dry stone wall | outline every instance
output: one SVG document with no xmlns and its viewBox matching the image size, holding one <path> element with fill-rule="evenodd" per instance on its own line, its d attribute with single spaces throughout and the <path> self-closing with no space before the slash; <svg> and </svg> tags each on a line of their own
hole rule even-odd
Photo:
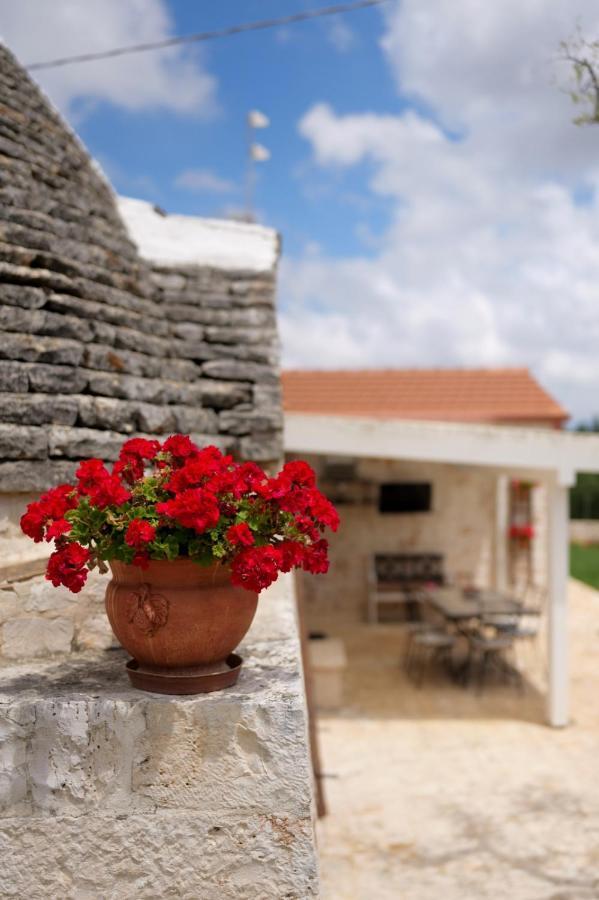
<svg viewBox="0 0 599 900">
<path fill-rule="evenodd" d="M 37 491 L 71 476 L 77 460 L 91 455 L 112 460 L 125 437 L 136 433 L 156 435 L 179 431 L 193 434 L 201 442 L 216 443 L 242 457 L 270 461 L 280 456 L 281 416 L 278 389 L 278 360 L 274 314 L 275 262 L 268 271 L 232 272 L 204 266 L 177 273 L 152 268 L 139 254 L 120 217 L 111 188 L 93 164 L 84 148 L 6 48 L 0 48 L 0 492 Z"/>
</svg>

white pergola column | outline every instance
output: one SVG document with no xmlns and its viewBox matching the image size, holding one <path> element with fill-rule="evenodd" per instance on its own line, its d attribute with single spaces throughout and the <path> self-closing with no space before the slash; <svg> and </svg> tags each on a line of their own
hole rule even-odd
<svg viewBox="0 0 599 900">
<path fill-rule="evenodd" d="M 496 477 L 495 531 L 495 586 L 497 590 L 504 592 L 507 588 L 507 566 L 509 502 L 508 488 L 510 483 L 507 475 L 501 474 Z"/>
<path fill-rule="evenodd" d="M 569 497 L 568 484 L 564 484 L 562 479 L 556 479 L 549 484 L 548 494 L 549 526 L 548 590 L 549 595 L 548 622 L 548 682 L 547 713 L 548 723 L 554 727 L 563 727 L 567 725 L 569 717 L 569 682 L 567 593 L 569 566 L 569 536 L 568 532 L 569 510 Z"/>
</svg>

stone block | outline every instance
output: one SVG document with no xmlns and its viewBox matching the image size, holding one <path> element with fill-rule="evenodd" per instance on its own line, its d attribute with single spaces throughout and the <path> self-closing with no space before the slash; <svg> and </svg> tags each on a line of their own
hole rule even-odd
<svg viewBox="0 0 599 900">
<path fill-rule="evenodd" d="M 175 272 L 165 272 L 155 271 L 152 275 L 152 279 L 157 286 L 164 289 L 176 292 L 182 291 L 185 287 L 188 279 L 183 275 Z"/>
<path fill-rule="evenodd" d="M 217 433 L 219 429 L 219 419 L 217 415 L 213 410 L 203 409 L 194 409 L 190 407 L 179 406 L 170 408 L 174 411 L 176 430 L 183 433 L 196 432 L 213 433 Z"/>
<path fill-rule="evenodd" d="M 90 393 L 110 397 L 132 400 L 141 400 L 156 403 L 166 403 L 169 399 L 169 391 L 162 380 L 156 379 L 141 378 L 136 376 L 113 373 L 95 372 L 90 372 L 88 378 Z"/>
<path fill-rule="evenodd" d="M 312 775 L 308 746 L 305 701 L 291 577 L 284 578 L 262 595 L 255 623 L 239 651 L 246 661 L 237 685 L 223 692 L 187 697 L 171 697 L 134 691 L 127 682 L 122 652 L 76 655 L 59 662 L 36 662 L 0 669 L 0 786 L 0 843 L 3 855 L 3 897 L 62 897 L 152 900 L 168 896 L 190 900 L 254 900 L 308 900 L 319 895 L 313 822 Z"/>
<path fill-rule="evenodd" d="M 13 583 L 13 590 L 19 599 L 21 609 L 28 613 L 37 613 L 51 611 L 55 612 L 71 606 L 78 601 L 79 597 L 64 587 L 54 587 L 44 576 Z"/>
<path fill-rule="evenodd" d="M 14 362 L 0 362 L 0 391 L 4 392 L 19 393 L 27 392 L 29 388 L 29 383 L 26 372 L 20 368 L 18 363 Z"/>
<path fill-rule="evenodd" d="M 131 328 L 126 328 L 117 328 L 115 334 L 115 347 L 146 354 L 153 357 L 165 357 L 169 355 L 171 348 L 171 342 L 167 339 L 156 337 Z"/>
<path fill-rule="evenodd" d="M 18 486 L 20 492 L 38 492 L 46 490 L 50 487 L 72 480 L 77 464 L 57 461 L 40 461 L 34 460 L 28 461 L 20 459 L 13 461 L 6 461 L 0 462 L 0 492 L 11 493 Z"/>
<path fill-rule="evenodd" d="M 221 431 L 240 436 L 274 431 L 283 427 L 283 420 L 282 411 L 274 410 L 270 413 L 257 413 L 252 410 L 246 411 L 230 410 L 219 413 L 219 426 Z"/>
<path fill-rule="evenodd" d="M 212 352 L 212 359 L 223 360 L 225 361 L 231 358 L 235 360 L 253 363 L 259 363 L 264 364 L 272 370 L 278 371 L 279 359 L 279 350 L 278 343 L 266 344 L 259 343 L 257 344 L 208 344 Z M 274 385 L 275 380 L 271 381 Z"/>
<path fill-rule="evenodd" d="M 176 421 L 177 421 L 173 407 L 155 405 L 143 403 L 139 403 L 135 405 L 136 420 L 140 429 L 151 434 L 164 434 L 176 430 Z"/>
<path fill-rule="evenodd" d="M 9 659 L 24 659 L 42 657 L 53 654 L 66 653 L 70 651 L 74 633 L 74 626 L 71 619 L 63 618 L 50 619 L 34 618 L 15 618 L 5 622 L 1 630 L 1 643 L 0 648 L 3 656 Z"/>
<path fill-rule="evenodd" d="M 48 430 L 48 452 L 50 457 L 66 457 L 72 459 L 79 459 L 91 457 L 99 458 L 103 460 L 116 460 L 122 444 L 130 435 L 105 430 L 85 428 L 75 428 L 59 426 L 51 426 Z"/>
<path fill-rule="evenodd" d="M 188 340 L 180 340 L 177 346 L 177 354 L 184 359 L 202 361 L 219 358 L 219 353 L 214 346 L 204 341 Z"/>
<path fill-rule="evenodd" d="M 25 309 L 18 307 L 6 306 L 0 308 L 0 328 L 13 332 L 48 335 L 52 337 L 69 338 L 86 342 L 93 339 L 93 330 L 89 323 L 84 320 L 72 315 L 61 315 L 42 309 Z"/>
<path fill-rule="evenodd" d="M 9 619 L 14 618 L 21 610 L 19 599 L 12 586 L 5 585 L 0 590 L 0 623 L 3 623 Z M 2 652 L 0 645 L 0 656 Z"/>
<path fill-rule="evenodd" d="M 250 435 L 240 438 L 239 443 L 239 453 L 242 458 L 252 460 L 258 462 L 267 462 L 280 460 L 283 455 L 283 445 L 282 434 L 279 432 L 254 435 Z"/>
<path fill-rule="evenodd" d="M 203 326 L 194 323 L 186 322 L 174 323 L 169 327 L 172 334 L 178 338 L 188 341 L 202 341 L 204 337 L 205 329 Z"/>
<path fill-rule="evenodd" d="M 162 374 L 163 361 L 144 354 L 138 353 L 119 348 L 95 344 L 86 344 L 82 351 L 83 364 L 88 368 L 105 371 L 152 377 L 158 377 Z"/>
<path fill-rule="evenodd" d="M 261 412 L 267 410 L 278 410 L 282 408 L 282 394 L 280 385 L 255 384 L 253 388 L 253 402 L 255 410 Z"/>
<path fill-rule="evenodd" d="M 45 429 L 0 423 L 0 459 L 45 459 L 48 454 L 48 439 Z"/>
<path fill-rule="evenodd" d="M 38 309 L 44 306 L 47 294 L 41 289 L 24 285 L 2 284 L 0 287 L 0 302 L 30 309 Z"/>
<path fill-rule="evenodd" d="M 278 377 L 271 367 L 251 362 L 244 362 L 233 360 L 225 360 L 217 359 L 206 362 L 201 366 L 203 375 L 223 380 L 245 380 L 253 382 L 268 384 L 278 384 Z"/>
<path fill-rule="evenodd" d="M 212 343 L 235 344 L 270 344 L 276 336 L 275 330 L 267 330 L 262 327 L 249 327 L 207 326 L 205 329 L 205 336 L 206 340 Z"/>
<path fill-rule="evenodd" d="M 249 402 L 252 394 L 252 389 L 250 385 L 242 382 L 226 381 L 218 381 L 214 379 L 201 379 L 197 384 L 201 392 L 202 403 L 206 406 L 212 407 L 216 409 L 229 409 L 243 403 Z"/>
<path fill-rule="evenodd" d="M 85 370 L 75 368 L 71 366 L 23 363 L 22 365 L 27 377 L 30 391 L 45 393 L 60 393 L 67 394 L 83 392 L 87 386 L 88 381 Z"/>
<path fill-rule="evenodd" d="M 83 396 L 78 398 L 79 404 L 79 419 L 81 424 L 90 428 L 107 429 L 128 434 L 137 429 L 136 406 L 130 403 L 115 399 L 99 397 Z"/>
<path fill-rule="evenodd" d="M 78 649 L 100 651 L 114 649 L 119 647 L 118 641 L 113 633 L 105 613 L 99 613 L 93 616 L 86 617 L 76 631 L 75 641 Z"/>
<path fill-rule="evenodd" d="M 233 435 L 213 434 L 207 434 L 191 432 L 190 437 L 199 447 L 203 447 L 211 445 L 218 447 L 224 453 L 232 453 L 236 448 L 236 439 Z"/>
<path fill-rule="evenodd" d="M 0 334 L 0 359 L 11 359 L 35 362 L 42 362 L 78 366 L 83 359 L 84 349 L 77 341 L 33 335 L 4 332 Z"/>
<path fill-rule="evenodd" d="M 44 394 L 19 394 L 3 393 L 0 408 L 0 421 L 18 423 L 22 425 L 41 425 L 55 422 L 61 424 L 72 425 L 76 422 L 78 407 L 77 398 L 57 395 L 50 397 Z"/>
</svg>

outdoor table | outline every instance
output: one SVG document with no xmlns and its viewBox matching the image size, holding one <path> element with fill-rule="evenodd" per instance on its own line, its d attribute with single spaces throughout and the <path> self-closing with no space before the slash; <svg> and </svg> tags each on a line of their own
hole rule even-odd
<svg viewBox="0 0 599 900">
<path fill-rule="evenodd" d="M 489 615 L 521 616 L 531 614 L 534 610 L 527 609 L 524 605 L 514 598 L 492 589 L 474 590 L 464 590 L 457 588 L 442 588 L 427 592 L 426 600 L 448 620 L 456 622 Z"/>
</svg>

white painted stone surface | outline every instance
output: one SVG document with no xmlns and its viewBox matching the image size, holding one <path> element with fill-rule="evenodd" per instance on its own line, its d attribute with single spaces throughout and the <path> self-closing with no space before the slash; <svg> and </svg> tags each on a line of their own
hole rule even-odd
<svg viewBox="0 0 599 900">
<path fill-rule="evenodd" d="M 124 197 L 118 197 L 118 208 L 131 237 L 137 245 L 142 256 L 158 265 L 185 265 L 206 266 L 231 270 L 272 271 L 276 264 L 278 253 L 278 237 L 275 230 L 260 225 L 221 219 L 210 219 L 190 216 L 159 213 L 152 204 L 142 200 Z"/>
<path fill-rule="evenodd" d="M 74 626 L 72 620 L 65 618 L 58 618 L 50 620 L 23 617 L 9 620 L 2 627 L 2 652 L 7 659 L 16 660 L 27 658 L 43 657 L 51 655 L 70 652 L 74 633 Z"/>
<path fill-rule="evenodd" d="M 0 673 L 0 852 L 2 856 L 2 896 L 14 898 L 73 898 L 77 900 L 160 900 L 171 897 L 187 900 L 308 900 L 319 895 L 313 829 L 312 787 L 306 730 L 306 713 L 291 580 L 286 578 L 261 596 L 257 618 L 241 650 L 245 663 L 238 685 L 226 691 L 193 697 L 174 698 L 134 691 L 126 681 L 123 653 L 71 655 L 68 660 L 6 667 Z"/>
<path fill-rule="evenodd" d="M 90 574 L 83 590 L 76 595 L 62 587 L 56 588 L 42 575 L 20 580 L 14 580 L 0 584 L 0 666 L 19 660 L 35 659 L 78 650 L 102 650 L 118 646 L 104 611 L 104 598 L 108 577 L 95 572 Z"/>
</svg>

